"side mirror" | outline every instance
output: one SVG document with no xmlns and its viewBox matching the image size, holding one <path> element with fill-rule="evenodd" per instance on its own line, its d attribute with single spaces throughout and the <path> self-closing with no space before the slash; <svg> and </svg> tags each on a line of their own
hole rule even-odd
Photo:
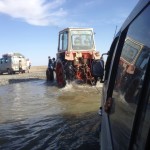
<svg viewBox="0 0 150 150">
<path fill-rule="evenodd" d="M 103 83 L 104 83 L 103 79 L 104 75 L 104 61 L 103 56 L 105 55 L 109 55 L 109 52 L 105 53 L 103 53 L 100 59 L 101 60 L 94 60 L 92 63 L 92 75 L 97 78 L 100 78 L 100 82 Z"/>
<path fill-rule="evenodd" d="M 109 55 L 109 50 L 107 53 L 103 53 L 100 58 L 100 60 L 103 60 L 103 56 L 105 55 Z"/>
<path fill-rule="evenodd" d="M 100 82 L 102 83 L 104 74 L 104 61 L 102 57 L 101 58 L 100 60 L 94 60 L 92 63 L 92 75 L 96 78 L 100 78 Z"/>
<path fill-rule="evenodd" d="M 102 56 L 103 57 L 105 55 L 109 55 L 109 50 L 107 53 L 103 53 Z"/>
</svg>

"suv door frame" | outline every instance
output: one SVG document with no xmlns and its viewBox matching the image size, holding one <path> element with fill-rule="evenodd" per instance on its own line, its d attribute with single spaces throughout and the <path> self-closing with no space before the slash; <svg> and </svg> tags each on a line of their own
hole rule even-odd
<svg viewBox="0 0 150 150">
<path fill-rule="evenodd" d="M 124 23 L 126 27 L 123 27 L 122 30 L 120 30 L 121 33 L 119 37 L 118 42 L 116 46 L 112 55 L 111 63 L 110 66 L 109 70 L 107 70 L 106 74 L 108 74 L 108 79 L 106 78 L 104 85 L 103 94 L 103 98 L 102 107 L 104 108 L 104 102 L 105 104 L 110 97 L 112 98 L 113 89 L 114 89 L 116 75 L 117 73 L 117 69 L 119 62 L 120 57 L 123 47 L 128 30 L 128 29 L 134 20 L 144 11 L 146 7 L 148 7 L 150 2 L 147 0 L 147 4 L 140 10 L 140 12 L 138 6 L 139 7 L 141 6 L 137 5 L 137 6 L 138 10 L 136 12 L 137 14 L 133 13 L 135 15 L 130 15 L 132 16 L 130 22 L 128 20 L 127 23 Z M 103 132 L 103 124 L 108 127 L 105 127 L 107 130 L 105 134 L 107 134 L 107 136 L 110 136 L 110 139 L 106 139 L 110 141 L 110 145 L 108 142 L 107 144 L 107 148 L 103 146 L 103 140 L 101 140 L 101 145 L 102 150 L 104 149 L 114 149 L 113 145 L 112 134 L 110 125 L 109 114 L 106 113 L 104 109 L 103 109 L 102 115 L 103 113 L 102 122 L 103 122 L 101 128 L 101 132 Z M 135 139 L 135 132 L 137 131 L 137 127 L 135 127 L 136 123 L 140 120 L 138 118 L 140 114 L 136 110 L 136 114 L 135 117 L 131 134 L 130 144 L 129 145 L 129 149 L 132 149 L 133 147 L 133 143 L 132 143 Z M 147 86 L 146 85 L 148 81 L 148 74 L 150 77 L 150 61 L 149 59 L 148 65 L 149 65 L 146 70 L 147 75 L 145 75 L 143 86 Z M 146 91 L 146 89 L 142 87 L 142 90 L 140 99 L 143 98 Z M 141 108 L 139 102 L 137 109 L 138 110 L 142 109 Z M 103 135 L 101 135 L 101 139 L 103 138 Z M 139 13 L 137 13 L 137 12 L 139 11 Z M 107 124 L 106 122 L 107 120 Z M 145 2 L 146 4 L 146 1 Z M 140 100 L 139 101 L 140 103 Z"/>
</svg>

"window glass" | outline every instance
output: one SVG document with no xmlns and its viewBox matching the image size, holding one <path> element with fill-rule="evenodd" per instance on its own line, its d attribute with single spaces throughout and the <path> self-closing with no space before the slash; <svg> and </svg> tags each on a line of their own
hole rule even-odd
<svg viewBox="0 0 150 150">
<path fill-rule="evenodd" d="M 60 34 L 59 39 L 59 50 L 62 50 L 62 47 L 63 43 L 62 45 L 63 41 L 63 34 Z"/>
<path fill-rule="evenodd" d="M 93 47 L 93 38 L 92 31 L 88 30 L 86 31 L 71 31 L 72 46 L 73 50 L 85 50 L 92 49 Z"/>
<path fill-rule="evenodd" d="M 59 50 L 67 50 L 68 44 L 68 33 L 66 32 L 62 33 L 61 33 L 59 37 Z"/>
<path fill-rule="evenodd" d="M 110 119 L 112 131 L 112 135 L 114 147 L 115 150 L 122 149 L 128 149 L 129 144 L 135 115 L 136 113 L 137 105 L 140 99 L 139 99 L 144 78 L 147 65 L 150 55 L 150 21 L 149 17 L 150 11 L 150 7 L 149 7 L 144 10 L 144 12 L 137 17 L 130 26 L 128 30 L 124 45 L 122 51 L 117 71 L 117 75 L 116 77 L 115 84 L 112 97 L 113 97 L 115 106 L 115 111 L 114 113 L 110 115 Z"/>
<path fill-rule="evenodd" d="M 116 37 L 113 42 L 111 46 L 109 51 L 107 52 L 108 54 L 107 60 L 105 66 L 105 76 L 104 80 L 107 80 L 108 78 L 110 67 L 113 55 L 114 51 L 118 41 L 118 37 Z"/>
<path fill-rule="evenodd" d="M 61 49 L 66 50 L 67 49 L 68 43 L 68 34 L 65 32 L 63 36 L 63 48 Z"/>
<path fill-rule="evenodd" d="M 8 58 L 5 58 L 5 63 L 8 63 Z"/>
<path fill-rule="evenodd" d="M 141 45 L 137 43 L 134 42 L 136 41 L 131 40 L 133 39 L 127 38 L 122 51 L 121 57 L 125 59 L 127 62 L 132 63 L 136 58 L 136 57 L 141 49 Z"/>
<path fill-rule="evenodd" d="M 145 147 L 149 131 L 150 123 L 150 117 L 149 119 L 150 113 L 150 96 L 149 99 L 147 103 L 146 102 L 144 108 L 145 108 L 143 112 L 142 113 L 142 117 L 141 119 L 139 131 L 137 135 L 137 139 L 135 144 L 134 145 L 134 149 L 138 150 L 142 150 L 146 148 Z"/>
</svg>

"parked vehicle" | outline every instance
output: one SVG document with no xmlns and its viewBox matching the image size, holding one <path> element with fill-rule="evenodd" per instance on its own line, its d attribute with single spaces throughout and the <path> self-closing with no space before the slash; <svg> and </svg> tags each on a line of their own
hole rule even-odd
<svg viewBox="0 0 150 150">
<path fill-rule="evenodd" d="M 22 66 L 22 73 L 26 73 L 25 72 L 27 69 L 27 63 L 25 58 L 22 54 L 18 53 L 8 53 L 3 55 L 2 54 L 2 58 L 0 58 L 0 74 L 6 73 L 11 74 L 16 74 L 14 73 L 19 72 L 19 60 L 21 60 Z"/>
<path fill-rule="evenodd" d="M 58 86 L 63 87 L 66 85 L 66 81 L 70 82 L 76 79 L 81 80 L 85 83 L 96 84 L 97 78 L 101 76 L 100 74 L 101 70 L 98 68 L 102 68 L 100 62 L 100 55 L 98 51 L 96 51 L 94 39 L 94 33 L 92 28 L 67 28 L 59 32 L 58 50 L 56 62 L 56 78 L 58 85 Z"/>
<path fill-rule="evenodd" d="M 140 0 L 136 7 L 131 13 L 128 18 L 124 23 L 114 39 L 110 48 L 107 59 L 105 67 L 105 72 L 102 101 L 102 122 L 101 127 L 100 140 L 101 150 L 146 150 L 150 149 L 150 110 L 150 45 L 150 21 L 149 17 L 150 11 L 150 0 Z"/>
</svg>

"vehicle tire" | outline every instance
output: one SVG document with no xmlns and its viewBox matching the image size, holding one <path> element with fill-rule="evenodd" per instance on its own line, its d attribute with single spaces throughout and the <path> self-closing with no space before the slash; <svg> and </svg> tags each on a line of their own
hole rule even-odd
<svg viewBox="0 0 150 150">
<path fill-rule="evenodd" d="M 8 67 L 7 72 L 8 74 L 12 74 L 12 72 Z"/>
<path fill-rule="evenodd" d="M 63 87 L 66 85 L 65 73 L 63 65 L 61 62 L 62 61 L 58 61 L 56 64 L 56 78 L 58 86 L 62 88 Z"/>
<path fill-rule="evenodd" d="M 64 71 L 65 69 L 66 75 L 65 73 L 66 79 L 69 83 L 70 82 L 74 80 L 75 79 L 75 75 L 74 70 L 72 64 L 72 62 L 68 62 L 67 64 L 66 62 L 64 69 L 65 67 Z"/>
</svg>

